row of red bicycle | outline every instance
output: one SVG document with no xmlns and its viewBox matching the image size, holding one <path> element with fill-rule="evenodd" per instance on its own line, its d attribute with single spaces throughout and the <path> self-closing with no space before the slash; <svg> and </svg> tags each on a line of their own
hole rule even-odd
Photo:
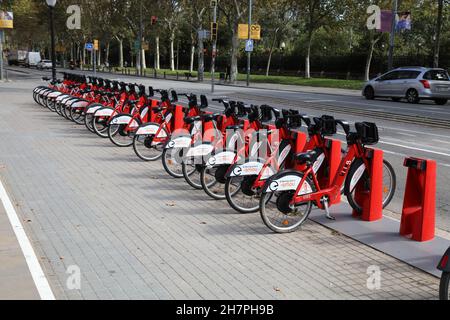
<svg viewBox="0 0 450 320">
<path fill-rule="evenodd" d="M 178 94 L 173 90 L 158 90 L 140 85 L 65 73 L 63 80 L 51 81 L 49 85 L 36 88 L 33 93 L 34 100 L 39 104 L 80 125 L 102 138 L 109 138 L 117 147 L 132 147 L 136 155 L 144 161 L 161 161 L 166 172 L 174 178 L 184 178 L 189 185 L 195 189 L 202 190 L 213 199 L 226 200 L 233 209 L 240 213 L 255 213 L 259 211 L 264 222 L 274 232 L 282 233 L 295 231 L 305 222 L 314 207 L 325 210 L 328 218 L 333 219 L 329 207 L 341 203 L 342 194 L 346 196 L 355 212 L 362 213 L 364 202 L 358 194 L 370 192 L 371 184 L 370 163 L 374 152 L 367 146 L 375 145 L 379 140 L 377 124 L 366 122 L 354 123 L 354 129 L 346 122 L 327 115 L 320 117 L 310 117 L 292 109 L 279 109 L 266 105 L 256 106 L 225 99 L 211 99 L 215 103 L 223 105 L 223 112 L 211 113 L 208 99 L 205 95 Z M 383 208 L 387 206 L 393 198 L 396 187 L 396 175 L 388 161 L 383 160 Z M 342 141 L 333 138 L 341 127 L 346 137 L 346 148 L 342 148 Z M 185 99 L 186 103 L 180 103 L 179 96 Z"/>
</svg>

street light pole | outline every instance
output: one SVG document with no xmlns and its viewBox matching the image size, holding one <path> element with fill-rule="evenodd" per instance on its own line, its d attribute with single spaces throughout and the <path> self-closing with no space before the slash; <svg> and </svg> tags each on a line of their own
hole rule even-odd
<svg viewBox="0 0 450 320">
<path fill-rule="evenodd" d="M 49 8 L 50 24 L 51 40 L 52 70 L 52 80 L 56 82 L 56 59 L 55 40 L 54 19 L 54 8 L 56 4 L 56 0 L 46 0 L 47 4 Z"/>
<path fill-rule="evenodd" d="M 217 40 L 213 35 L 212 55 L 211 77 L 211 92 L 214 93 L 215 87 L 215 64 L 216 56 L 217 44 Z M 213 22 L 215 26 L 217 22 L 217 1 L 212 1 L 213 7 Z"/>
<path fill-rule="evenodd" d="M 140 68 L 139 66 L 140 71 L 140 75 L 143 76 L 144 74 L 144 66 L 143 59 L 144 61 L 143 44 L 143 1 L 141 0 L 140 3 L 140 23 L 139 36 L 139 40 L 140 46 L 139 44 L 140 52 L 139 50 L 140 64 Z"/>
<path fill-rule="evenodd" d="M 398 9 L 398 0 L 394 0 L 393 4 L 392 15 L 392 21 L 390 39 L 389 51 L 388 64 L 388 70 L 392 70 L 393 68 L 393 62 L 394 50 L 395 42 L 396 22 L 396 17 Z"/>
<path fill-rule="evenodd" d="M 251 35 L 252 17 L 252 0 L 249 0 L 249 10 L 248 29 L 248 42 L 252 41 L 251 40 Z M 249 49 L 247 53 L 248 54 L 247 61 L 247 86 L 250 86 L 250 77 L 251 59 L 251 52 Z"/>
<path fill-rule="evenodd" d="M 4 78 L 3 74 L 4 72 L 3 54 L 3 41 L 4 33 L 2 29 L 0 29 L 0 80 L 1 82 Z"/>
</svg>

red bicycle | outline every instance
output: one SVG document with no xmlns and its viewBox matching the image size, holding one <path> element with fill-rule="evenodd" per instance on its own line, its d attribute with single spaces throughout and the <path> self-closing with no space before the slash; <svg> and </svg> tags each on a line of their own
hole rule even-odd
<svg viewBox="0 0 450 320">
<path fill-rule="evenodd" d="M 379 139 L 377 126 L 373 123 L 365 122 L 355 124 L 356 132 L 351 132 L 348 123 L 341 121 L 337 121 L 344 129 L 347 139 L 348 150 L 340 165 L 331 185 L 326 187 L 321 186 L 313 167 L 318 158 L 319 154 L 316 150 L 295 155 L 295 160 L 306 168 L 303 172 L 292 170 L 283 171 L 273 176 L 265 184 L 260 199 L 260 213 L 265 224 L 273 231 L 279 233 L 292 232 L 298 230 L 307 219 L 314 205 L 321 209 L 325 210 L 328 218 L 333 219 L 329 211 L 329 207 L 338 197 L 341 193 L 342 186 L 344 186 L 345 193 L 350 204 L 356 212 L 362 212 L 362 206 L 355 197 L 356 185 L 362 185 L 365 190 L 370 190 L 370 177 L 368 170 L 371 153 L 365 146 L 378 144 Z M 390 185 L 383 182 L 383 187 L 389 189 L 384 199 L 383 207 L 388 205 L 395 193 L 396 181 L 394 170 L 389 164 Z"/>
</svg>

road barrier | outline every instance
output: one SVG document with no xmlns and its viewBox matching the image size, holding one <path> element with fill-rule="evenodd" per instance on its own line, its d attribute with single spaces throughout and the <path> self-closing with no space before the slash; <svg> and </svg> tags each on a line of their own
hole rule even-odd
<svg viewBox="0 0 450 320">
<path fill-rule="evenodd" d="M 421 242 L 432 240 L 435 236 L 435 223 L 436 201 L 436 183 L 437 165 L 435 161 L 415 158 L 406 158 L 404 164 L 408 169 L 405 193 L 400 230 L 401 236 L 410 236 L 413 240 Z"/>
</svg>

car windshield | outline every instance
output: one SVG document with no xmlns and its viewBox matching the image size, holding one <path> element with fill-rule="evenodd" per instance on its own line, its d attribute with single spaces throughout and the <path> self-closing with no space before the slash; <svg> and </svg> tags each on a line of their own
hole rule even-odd
<svg viewBox="0 0 450 320">
<path fill-rule="evenodd" d="M 424 79 L 428 80 L 443 81 L 450 81 L 450 78 L 448 74 L 445 70 L 431 70 L 424 75 Z"/>
</svg>

